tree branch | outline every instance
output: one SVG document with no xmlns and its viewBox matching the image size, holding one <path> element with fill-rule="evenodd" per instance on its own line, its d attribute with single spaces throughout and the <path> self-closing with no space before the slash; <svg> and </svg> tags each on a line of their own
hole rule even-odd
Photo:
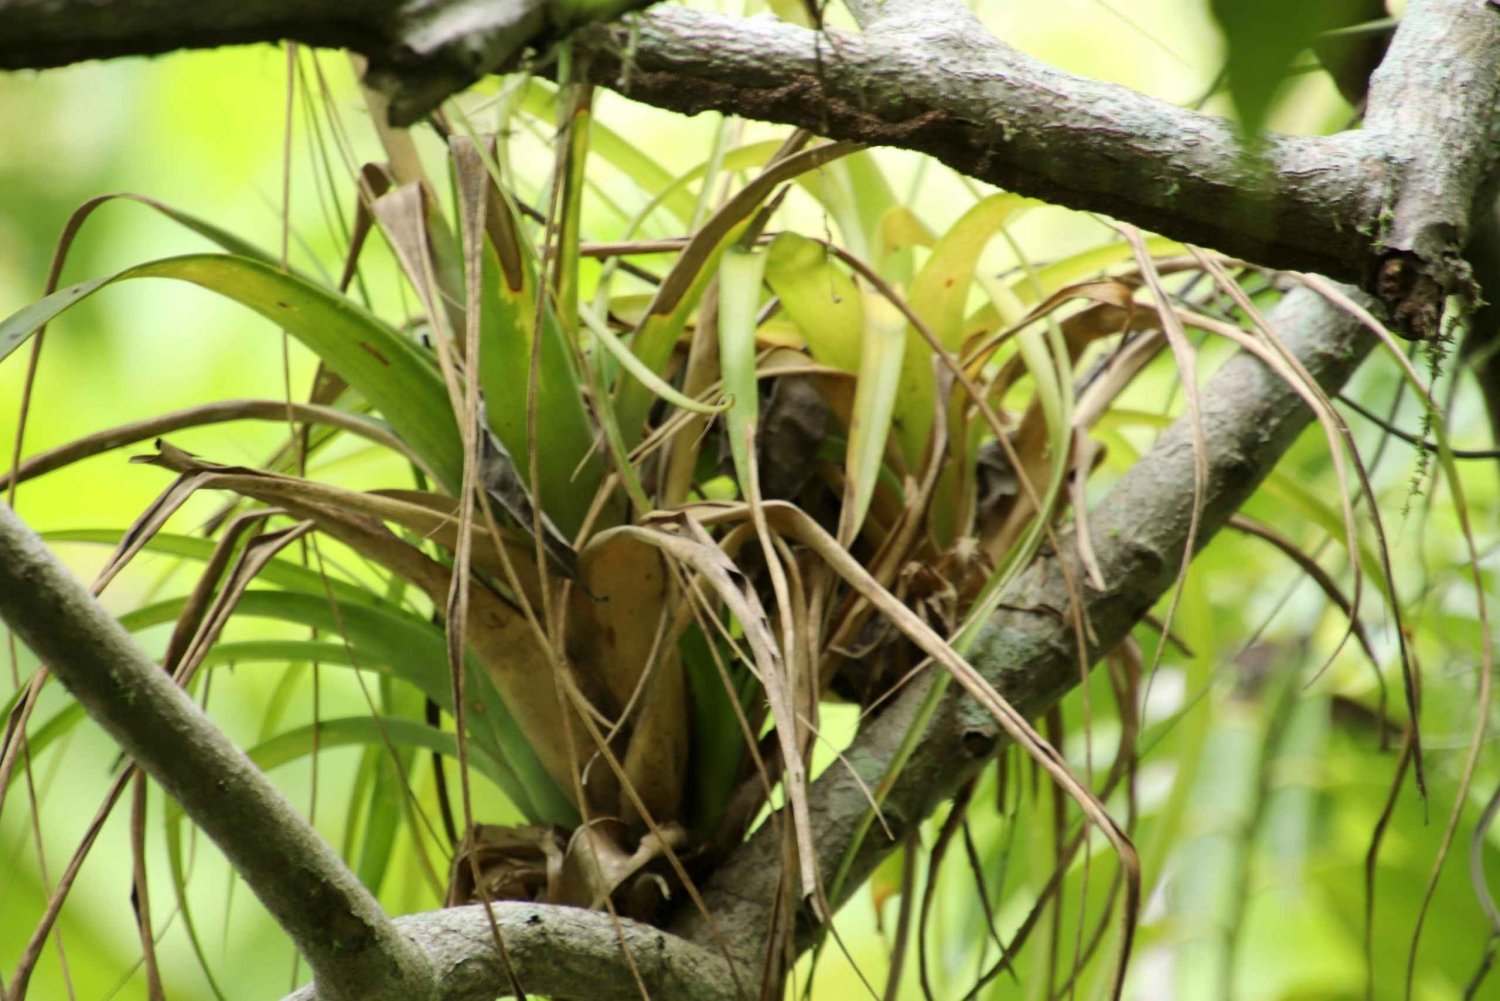
<svg viewBox="0 0 1500 1001">
<path fill-rule="evenodd" d="M 1446 295 L 1472 292 L 1472 279 L 1463 258 L 1470 232 L 1476 197 L 1494 159 L 1499 121 L 1493 113 L 1500 98 L 1500 13 L 1494 5 L 1443 0 L 1413 0 L 1384 60 L 1371 79 L 1366 130 L 1384 140 L 1382 160 L 1370 166 L 1381 171 L 1386 192 L 1376 235 L 1376 249 L 1384 255 L 1374 291 L 1392 307 L 1399 327 L 1435 335 Z"/>
<path fill-rule="evenodd" d="M 1265 168 L 1242 157 L 1234 127 L 1223 119 L 1182 109 L 1114 85 L 1071 76 L 1006 46 L 969 18 L 890 16 L 874 21 L 868 34 L 819 33 L 765 18 L 739 19 L 686 8 L 658 8 L 628 27 L 599 25 L 577 39 L 595 58 L 586 71 L 591 79 L 646 103 L 690 114 L 711 109 L 803 127 L 830 137 L 924 152 L 962 173 L 1053 203 L 1094 211 L 1273 266 L 1294 267 L 1361 281 L 1374 271 L 1369 248 L 1381 197 L 1362 174 L 1364 142 L 1354 134 L 1331 138 L 1270 137 L 1266 143 Z"/>
<path fill-rule="evenodd" d="M 518 981 L 530 993 L 605 1001 L 639 1001 L 643 996 L 676 1001 L 728 1001 L 739 998 L 725 962 L 716 954 L 647 925 L 579 908 L 504 901 L 491 904 Z M 493 934 L 482 904 L 398 917 L 395 925 L 426 952 L 439 978 L 437 997 L 444 1001 L 491 1001 L 498 996 L 510 996 L 510 983 L 494 945 Z M 290 995 L 285 1001 L 327 1000 L 312 984 Z"/>
<path fill-rule="evenodd" d="M 642 100 L 689 113 L 711 108 L 806 127 L 830 136 L 924 151 L 965 173 L 1065 205 L 1093 210 L 1274 266 L 1302 268 L 1378 285 L 1401 319 L 1425 332 L 1445 291 L 1460 287 L 1469 208 L 1493 160 L 1493 114 L 1500 92 L 1500 26 L 1487 6 L 1468 0 L 1413 0 L 1373 92 L 1369 129 L 1327 138 L 1269 137 L 1258 165 L 1240 156 L 1232 128 L 1222 121 L 1046 67 L 956 19 L 912 16 L 916 0 L 854 1 L 869 29 L 864 35 L 819 34 L 772 21 L 666 8 L 640 18 L 636 29 L 593 27 L 576 36 L 591 78 Z M 475 998 L 501 988 L 480 912 L 439 912 L 403 920 L 401 935 L 315 833 L 4 507 L 0 509 L 0 613 L 218 843 L 314 965 L 325 998 L 428 996 L 427 963 Z M 364 51 L 408 118 L 450 89 L 513 57 L 517 37 L 531 44 L 560 29 L 554 18 L 538 29 L 533 6 L 497 17 L 497 5 L 461 0 L 234 0 L 0 0 L 0 68 L 51 65 L 87 58 L 288 37 Z M 1194 477 L 1192 433 L 1179 421 L 1091 515 L 1096 553 L 1109 587 L 1086 597 L 1098 653 L 1119 641 L 1171 584 L 1184 553 Z M 1200 544 L 1246 499 L 1310 418 L 1299 397 L 1250 358 L 1228 362 L 1202 393 L 1210 476 Z M 971 701 L 952 695 L 892 788 L 884 811 L 897 840 L 875 834 L 860 845 L 845 893 L 999 747 L 1002 732 Z M 990 623 L 975 653 L 976 664 L 1025 715 L 1040 714 L 1080 680 L 1069 627 L 1047 613 L 1005 610 Z M 755 970 L 778 878 L 780 845 L 767 826 L 714 873 L 703 891 L 721 931 Z M 1285 340 L 1323 386 L 1341 385 L 1371 346 L 1350 319 L 1304 291 L 1289 296 L 1272 315 Z M 825 872 L 838 865 L 868 804 L 856 778 L 835 767 L 814 786 L 818 851 Z M 916 683 L 861 732 L 846 756 L 864 784 L 881 779 L 924 694 Z M 619 953 L 607 918 L 504 905 L 506 929 L 579 927 L 577 949 Z M 671 936 L 623 925 L 625 938 L 671 959 L 655 973 L 692 990 L 724 974 Z M 1058 560 L 1078 562 L 1072 543 L 1025 573 L 1012 591 L 1017 608 L 1067 607 Z M 536 963 L 570 963 L 567 948 L 537 932 Z M 701 918 L 684 912 L 673 929 L 691 943 L 711 941 Z"/>
<path fill-rule="evenodd" d="M 308 960 L 329 1001 L 425 999 L 432 975 L 424 955 L 397 931 L 371 895 L 320 836 L 243 753 L 237 749 L 6 505 L 0 502 L 0 615 L 102 727 L 172 796 L 217 845 Z"/>
<path fill-rule="evenodd" d="M 391 116 L 407 124 L 418 119 L 450 95 L 514 61 L 526 47 L 544 49 L 583 22 L 615 18 L 655 0 L 591 0 L 588 4 L 551 0 L 213 0 L 185 4 L 171 0 L 0 0 L 0 70 L 54 67 L 82 61 L 289 39 L 312 45 L 354 50 L 368 56 L 370 79 L 391 97 Z"/>
<path fill-rule="evenodd" d="M 1477 167 L 1472 138 L 1500 96 L 1500 20 L 1490 6 L 1470 0 L 1413 0 L 1376 92 L 1368 129 L 1329 137 L 1267 137 L 1257 160 L 1243 155 L 1233 126 L 1225 121 L 1050 68 L 993 38 L 968 13 L 933 16 L 922 0 L 851 0 L 869 30 L 860 35 L 814 32 L 768 18 L 742 18 L 662 6 L 627 26 L 594 26 L 575 35 L 589 78 L 648 103 L 690 114 L 709 109 L 804 127 L 829 137 L 922 151 L 971 176 L 1065 206 L 1093 211 L 1274 267 L 1314 271 L 1379 289 L 1400 318 L 1422 329 L 1432 290 L 1416 296 L 1407 274 L 1424 275 L 1445 290 L 1458 285 L 1474 171 L 1446 169 L 1449 158 Z M 38 67 L 122 54 L 285 38 L 357 50 L 371 57 L 373 81 L 396 95 L 393 112 L 409 121 L 480 74 L 508 64 L 522 44 L 541 45 L 564 29 L 550 6 L 540 22 L 537 4 L 486 4 L 463 0 L 350 0 L 346 3 L 275 0 L 0 0 L 0 68 Z M 1445 211 L 1408 220 L 1392 213 L 1402 194 L 1437 180 L 1446 186 L 1427 200 Z M 1382 271 L 1393 255 L 1402 259 L 1393 276 Z M 1382 93 L 1400 90 L 1405 102 L 1382 101 Z M 615 12 L 637 5 L 635 0 L 616 0 Z"/>
</svg>

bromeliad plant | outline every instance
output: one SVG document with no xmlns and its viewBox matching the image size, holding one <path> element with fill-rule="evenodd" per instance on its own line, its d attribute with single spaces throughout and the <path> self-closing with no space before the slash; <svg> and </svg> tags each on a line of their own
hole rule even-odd
<svg viewBox="0 0 1500 1001">
<path fill-rule="evenodd" d="M 363 167 L 345 271 L 333 287 L 297 272 L 212 225 L 140 198 L 225 251 L 161 259 L 53 292 L 0 325 L 1 358 L 74 304 L 115 283 L 152 276 L 193 283 L 257 311 L 322 361 L 310 400 L 214 403 L 84 439 L 19 465 L 11 485 L 113 447 L 161 437 L 147 461 L 176 478 L 127 533 L 53 533 L 54 540 L 117 543 L 98 588 L 147 548 L 205 566 L 195 590 L 126 615 L 130 628 L 175 622 L 164 663 L 186 686 L 202 667 L 257 658 L 342 665 L 382 675 L 370 716 L 328 720 L 274 737 L 253 752 L 266 765 L 341 742 L 367 747 L 360 786 L 371 802 L 358 872 L 377 887 L 389 861 L 396 819 L 374 807 L 384 757 L 405 777 L 418 750 L 458 758 L 464 789 L 462 835 L 450 816 L 448 900 L 543 899 L 658 919 L 775 803 L 786 807 L 793 884 L 826 910 L 846 875 L 816 868 L 806 787 L 823 704 L 842 699 L 874 713 L 891 690 L 925 668 L 965 686 L 1118 849 L 1122 955 L 1128 951 L 1140 886 L 1132 848 L 1101 800 L 1130 770 L 1140 659 L 1122 655 L 1113 674 L 1124 738 L 1099 795 L 963 659 L 1006 585 L 1070 518 L 1087 555 L 1086 484 L 1108 441 L 1128 449 L 1115 403 L 1169 346 L 1193 413 L 1190 327 L 1252 347 L 1292 380 L 1298 375 L 1254 330 L 1262 277 L 1132 230 L 1090 253 L 994 276 L 984 253 L 1032 203 L 1002 192 L 981 197 L 940 235 L 899 202 L 868 151 L 795 133 L 777 142 L 717 145 L 712 160 L 676 179 L 591 118 L 591 90 L 531 82 L 510 93 L 515 122 L 559 126 L 559 155 L 540 210 L 520 198 L 507 143 L 436 119 L 447 140 L 450 197 L 440 197 L 407 133 L 382 131 L 390 162 Z M 262 467 L 220 464 L 176 448 L 165 436 L 207 422 L 286 416 L 289 444 Z M 363 493 L 307 477 L 308 460 L 339 436 L 361 436 L 409 462 L 413 481 Z M 619 241 L 590 243 L 581 230 L 590 156 L 603 158 L 652 197 Z M 420 307 L 393 323 L 349 295 L 369 232 L 380 230 Z M 779 205 L 793 187 L 822 206 L 839 239 L 776 229 Z M 476 825 L 467 789 L 471 774 L 494 783 L 528 822 L 523 826 Z M 208 489 L 235 498 L 199 537 L 163 530 L 189 496 Z M 221 641 L 230 616 L 265 617 L 311 629 L 309 640 Z M 33 754 L 82 716 L 71 708 L 31 732 Z M 330 552 L 354 553 L 380 573 L 336 573 Z M 403 793 L 400 806 L 420 847 L 424 806 Z M 100 200 L 83 207 L 68 226 L 54 282 L 69 244 Z M 667 240 L 636 236 L 647 223 L 687 235 Z M 34 684 L 20 705 L 21 733 L 36 702 Z M 1163 274 L 1196 274 L 1168 292 Z M 879 787 L 866 826 L 878 825 Z"/>
</svg>

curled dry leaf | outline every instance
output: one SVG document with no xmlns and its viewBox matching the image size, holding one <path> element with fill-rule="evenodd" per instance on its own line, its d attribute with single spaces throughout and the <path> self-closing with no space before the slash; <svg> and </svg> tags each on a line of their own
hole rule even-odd
<svg viewBox="0 0 1500 1001">
<path fill-rule="evenodd" d="M 452 864 L 445 906 L 453 907 L 484 900 L 541 901 L 598 910 L 612 897 L 615 911 L 638 920 L 650 919 L 672 895 L 671 870 L 659 864 L 669 850 L 680 850 L 686 843 L 685 831 L 674 823 L 635 839 L 624 825 L 608 819 L 582 825 L 570 835 L 562 828 L 540 825 L 474 825 L 459 847 Z"/>
<path fill-rule="evenodd" d="M 554 827 L 534 825 L 512 826 L 477 824 L 467 833 L 452 862 L 446 906 L 457 906 L 480 900 L 513 900 L 530 901 L 549 899 L 562 871 L 564 843 L 563 832 Z M 474 876 L 476 871 L 480 874 L 477 883 Z"/>
<path fill-rule="evenodd" d="M 627 916 L 648 914 L 670 895 L 670 887 L 663 875 L 645 870 L 655 861 L 685 845 L 685 834 L 680 826 L 672 825 L 660 828 L 660 835 L 650 833 L 641 838 L 632 852 L 621 845 L 626 836 L 622 826 L 609 820 L 581 825 L 573 834 L 568 844 L 557 879 L 549 888 L 549 902 L 596 909 L 623 888 L 622 905 Z"/>
</svg>

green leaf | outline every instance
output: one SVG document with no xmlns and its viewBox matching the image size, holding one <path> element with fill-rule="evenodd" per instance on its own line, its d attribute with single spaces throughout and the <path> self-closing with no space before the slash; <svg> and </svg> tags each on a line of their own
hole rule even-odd
<svg viewBox="0 0 1500 1001">
<path fill-rule="evenodd" d="M 1039 203 L 1009 193 L 998 193 L 982 199 L 971 208 L 938 240 L 928 260 L 914 280 L 909 297 L 910 306 L 928 325 L 939 341 L 950 351 L 955 351 L 961 346 L 968 300 L 981 254 L 999 231 L 1017 214 Z"/>
<path fill-rule="evenodd" d="M 738 780 L 747 746 L 739 720 L 744 705 L 754 705 L 758 684 L 742 659 L 737 658 L 721 638 L 707 639 L 697 623 L 692 623 L 684 632 L 679 642 L 684 668 L 688 676 L 693 708 L 692 748 L 693 824 L 695 831 L 707 833 L 717 829 Z M 726 670 L 722 675 L 715 657 Z M 728 685 L 737 685 L 732 692 Z"/>
<path fill-rule="evenodd" d="M 590 124 L 590 145 L 595 153 L 633 181 L 641 191 L 653 197 L 652 208 L 661 203 L 676 217 L 678 224 L 686 226 L 693 215 L 694 201 L 692 193 L 676 183 L 672 175 L 640 147 L 595 118 Z M 533 78 L 529 81 L 520 102 L 521 109 L 550 129 L 555 127 L 557 119 L 556 102 L 558 93 L 553 85 Z"/>
<path fill-rule="evenodd" d="M 1379 552 L 1362 537 L 1357 539 L 1359 550 L 1357 554 L 1348 554 L 1348 535 L 1342 512 L 1336 503 L 1330 503 L 1317 491 L 1309 488 L 1295 475 L 1278 466 L 1272 470 L 1262 485 L 1261 494 L 1274 500 L 1278 510 L 1289 513 L 1294 512 L 1325 531 L 1330 541 L 1344 550 L 1346 556 L 1359 561 L 1367 582 L 1373 583 L 1387 602 L 1391 600 L 1382 566 Z"/>
<path fill-rule="evenodd" d="M 867 322 L 863 335 L 859 373 L 851 415 L 846 463 L 845 498 L 839 528 L 839 541 L 848 546 L 858 534 L 867 514 L 884 465 L 884 456 L 891 429 L 907 346 L 905 317 L 885 300 L 872 298 Z"/>
<path fill-rule="evenodd" d="M 1277 91 L 1297 54 L 1309 48 L 1322 32 L 1351 23 L 1358 17 L 1358 3 L 1353 0 L 1261 0 L 1251 3 L 1244 0 L 1211 0 L 1210 9 L 1224 36 L 1227 50 L 1225 71 L 1228 87 L 1239 116 L 1241 132 L 1247 136 L 1258 135 L 1264 126 Z"/>
<path fill-rule="evenodd" d="M 586 308 L 580 311 L 579 317 L 594 335 L 596 340 L 613 358 L 624 372 L 634 378 L 635 382 L 630 384 L 644 387 L 657 397 L 679 408 L 704 415 L 721 413 L 727 406 L 720 404 L 704 404 L 684 394 L 660 376 L 633 353 L 608 327 L 605 321 Z"/>
<path fill-rule="evenodd" d="M 263 770 L 267 771 L 311 754 L 315 746 L 321 750 L 350 745 L 381 746 L 387 742 L 394 747 L 434 751 L 448 757 L 458 757 L 454 735 L 418 721 L 389 717 L 378 719 L 368 716 L 355 716 L 320 721 L 282 733 L 249 750 L 247 755 Z M 509 785 L 508 778 L 498 764 L 480 748 L 470 747 L 469 762 L 504 791 Z"/>
<path fill-rule="evenodd" d="M 788 157 L 767 168 L 727 202 L 695 234 L 657 290 L 647 314 L 634 336 L 631 350 L 652 371 L 660 372 L 665 368 L 677 339 L 712 276 L 725 249 L 742 234 L 752 215 L 768 200 L 778 185 L 860 149 L 851 143 L 831 143 Z M 626 380 L 620 385 L 617 396 L 617 417 L 626 444 L 632 446 L 638 442 L 654 395 L 639 381 Z"/>
<path fill-rule="evenodd" d="M 1129 243 L 1122 240 L 1085 250 L 1037 268 L 1033 271 L 1021 273 L 1007 283 L 1009 288 L 1026 307 L 1034 306 L 1064 287 L 1101 276 L 1113 267 L 1133 261 L 1133 251 Z M 1186 254 L 1183 244 L 1161 237 L 1148 237 L 1145 242 L 1148 253 L 1154 258 L 1164 258 Z"/>
<path fill-rule="evenodd" d="M 151 197 L 128 192 L 101 196 L 83 206 L 91 212 L 106 203 L 120 201 L 133 202 L 150 208 L 192 232 L 210 241 L 231 254 L 254 259 L 273 265 L 277 264 L 277 258 L 267 251 L 212 222 L 183 211 Z"/>
<path fill-rule="evenodd" d="M 368 774 L 371 787 L 364 813 L 363 837 L 354 870 L 361 881 L 374 892 L 378 893 L 389 867 L 403 815 L 411 810 L 408 794 L 403 787 L 402 774 L 409 775 L 413 757 L 410 747 L 395 747 L 395 753 L 400 763 L 399 771 L 390 751 L 378 745 L 370 745 L 362 763 L 361 776 Z M 361 799 L 351 797 L 351 815 Z"/>
<path fill-rule="evenodd" d="M 853 206 L 854 218 L 858 222 L 863 250 L 856 255 L 868 259 L 879 245 L 883 223 L 889 212 L 896 207 L 896 200 L 889 183 L 873 152 L 866 150 L 830 166 L 831 173 L 849 188 Z M 853 239 L 846 234 L 846 243 Z"/>
<path fill-rule="evenodd" d="M 223 1001 L 225 995 L 216 982 L 195 925 L 186 885 L 186 863 L 182 842 L 182 809 L 175 799 L 167 797 L 164 804 L 163 826 L 168 855 L 170 880 L 176 901 L 189 942 L 200 969 L 204 975 L 215 998 Z"/>
<path fill-rule="evenodd" d="M 719 309 L 720 363 L 724 390 L 731 400 L 725 419 L 734 463 L 743 496 L 749 496 L 748 488 L 755 458 L 751 450 L 759 410 L 755 358 L 755 330 L 761 290 L 768 254 L 736 247 L 728 248 L 721 261 L 719 275 Z"/>
<path fill-rule="evenodd" d="M 34 757 L 40 756 L 48 746 L 69 732 L 87 716 L 82 704 L 75 702 L 70 702 L 43 722 L 30 731 L 27 738 L 27 753 Z"/>
<path fill-rule="evenodd" d="M 412 749 L 398 747 L 393 750 L 371 746 L 365 753 L 359 778 L 368 775 L 370 787 L 369 797 L 350 796 L 350 819 L 363 803 L 364 815 L 356 873 L 367 886 L 377 893 L 389 869 L 403 819 L 414 844 L 424 836 L 424 819 L 418 815 L 418 805 L 406 789 L 416 755 Z M 421 719 L 424 715 L 423 699 L 415 692 L 392 684 L 389 679 L 380 679 L 378 705 L 383 715 L 409 719 Z M 353 857 L 352 851 L 345 851 L 345 857 Z"/>
<path fill-rule="evenodd" d="M 908 301 L 913 311 L 927 324 L 937 341 L 949 352 L 957 352 L 963 344 L 968 300 L 981 254 L 998 232 L 1014 215 L 1038 203 L 1013 194 L 999 193 L 984 198 L 967 211 L 937 242 L 926 263 L 913 281 Z M 932 369 L 932 349 L 914 329 L 909 335 L 896 411 L 896 420 L 901 451 L 909 468 L 917 468 L 928 443 L 933 421 L 935 385 Z"/>
<path fill-rule="evenodd" d="M 816 172 L 799 178 L 797 183 L 822 205 L 835 222 L 842 238 L 842 246 L 857 258 L 869 261 L 879 241 L 882 220 L 896 202 L 886 178 L 870 152 L 865 150 L 827 165 Z"/>
<path fill-rule="evenodd" d="M 791 232 L 783 232 L 774 238 L 768 248 L 765 277 L 787 314 L 800 329 L 815 361 L 854 374 L 860 369 L 861 343 L 865 323 L 863 298 L 853 279 L 831 261 L 827 249 L 818 242 Z"/>
<path fill-rule="evenodd" d="M 632 221 L 626 235 L 634 235 L 657 208 L 665 206 L 678 215 L 682 225 L 690 224 L 697 203 L 691 184 L 707 175 L 712 164 L 710 159 L 699 163 L 654 192 L 652 199 Z M 784 144 L 776 139 L 749 144 L 726 151 L 718 163 L 720 174 L 763 166 Z"/>
<path fill-rule="evenodd" d="M 438 627 L 407 613 L 386 607 L 340 603 L 335 610 L 324 597 L 271 590 L 247 590 L 236 606 L 236 616 L 271 619 L 308 627 L 348 641 L 348 648 L 338 656 L 321 649 L 326 664 L 357 663 L 360 668 L 387 673 L 412 685 L 451 713 L 452 697 L 444 635 Z M 577 813 L 547 772 L 481 667 L 471 657 L 469 693 L 478 701 L 469 714 L 471 737 L 492 759 L 514 773 L 514 778 L 501 786 L 519 809 L 534 822 L 568 824 L 577 822 Z M 120 616 L 121 624 L 131 632 L 174 621 L 183 606 L 182 598 L 153 603 Z M 298 649 L 299 658 L 311 651 Z"/>
<path fill-rule="evenodd" d="M 521 238 L 513 210 L 505 199 L 492 198 L 487 209 L 486 223 L 490 252 L 484 255 L 479 374 L 491 428 L 506 446 L 523 477 L 530 479 L 529 401 L 533 344 L 539 327 L 540 340 L 535 395 L 538 418 L 535 431 L 537 447 L 545 459 L 539 463 L 539 482 L 531 487 L 546 512 L 570 539 L 582 523 L 604 474 L 604 461 L 594 448 L 594 431 L 578 388 L 582 384 L 567 339 L 552 310 L 546 306 L 537 324 L 538 294 L 535 264 Z"/>
<path fill-rule="evenodd" d="M 462 451 L 446 393 L 431 360 L 410 340 L 353 302 L 297 276 L 285 274 L 263 261 L 229 255 L 199 254 L 154 261 L 65 288 L 25 308 L 0 323 L 0 360 L 4 359 L 40 327 L 100 289 L 122 281 L 140 278 L 170 278 L 195 284 L 251 308 L 299 339 L 382 413 L 388 422 L 428 463 L 450 492 L 457 490 L 461 479 Z"/>
</svg>

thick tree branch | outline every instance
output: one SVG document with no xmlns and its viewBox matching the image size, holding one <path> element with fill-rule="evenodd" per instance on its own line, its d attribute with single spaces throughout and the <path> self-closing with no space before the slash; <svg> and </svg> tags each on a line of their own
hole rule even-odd
<svg viewBox="0 0 1500 1001">
<path fill-rule="evenodd" d="M 1058 204 L 1087 209 L 1275 267 L 1311 270 L 1374 288 L 1418 329 L 1434 296 L 1406 275 L 1421 275 L 1445 289 L 1455 285 L 1475 171 L 1445 169 L 1448 158 L 1476 165 L 1473 137 L 1500 95 L 1500 15 L 1475 0 L 1412 0 L 1400 40 L 1380 76 L 1369 129 L 1326 138 L 1268 137 L 1256 159 L 1242 156 L 1235 132 L 1227 122 L 1050 68 L 991 37 L 968 13 L 925 17 L 921 0 L 852 0 L 866 33 L 816 33 L 780 21 L 660 7 L 626 27 L 591 27 L 575 36 L 590 78 L 649 103 L 690 114 L 709 109 L 806 127 L 830 137 L 923 151 L 962 172 Z M 280 38 L 348 47 L 371 56 L 374 80 L 396 94 L 395 112 L 409 120 L 482 72 L 504 65 L 522 44 L 540 44 L 568 26 L 563 3 L 477 3 L 470 0 L 350 0 L 346 3 L 226 0 L 0 0 L 0 68 L 40 67 L 84 59 Z M 1441 217 L 1407 219 L 1392 213 L 1403 191 L 1427 190 Z M 1404 102 L 1382 101 L 1381 94 L 1400 90 Z M 1401 258 L 1392 275 L 1381 270 L 1393 256 Z M 619 0 L 615 12 L 637 4 Z"/>
<path fill-rule="evenodd" d="M 1489 131 L 1490 111 L 1500 97 L 1500 14 L 1471 0 L 1413 0 L 1372 92 L 1372 117 L 1363 130 L 1327 137 L 1267 137 L 1255 156 L 1246 156 L 1230 123 L 1046 66 L 995 39 L 965 10 L 913 0 L 851 0 L 865 35 L 819 34 L 769 19 L 732 19 L 687 9 L 659 8 L 630 28 L 595 26 L 579 38 L 596 55 L 590 78 L 652 104 L 689 113 L 712 109 L 798 125 L 831 137 L 922 151 L 970 176 L 1068 207 L 1091 210 L 1274 267 L 1315 271 L 1378 290 L 1404 328 L 1427 337 L 1435 331 L 1431 283 L 1450 291 L 1461 281 L 1468 208 L 1493 144 L 1474 140 Z M 1409 276 L 1426 276 L 1426 289 Z"/>
<path fill-rule="evenodd" d="M 0 0 L 0 70 L 53 67 L 88 60 L 289 39 L 323 47 L 347 48 L 369 57 L 371 78 L 391 99 L 391 116 L 409 124 L 449 96 L 512 61 L 527 47 L 544 48 L 585 21 L 612 19 L 655 0 L 411 0 L 219 0 L 185 3 L 174 0 Z"/>
<path fill-rule="evenodd" d="M 578 39 L 595 55 L 589 77 L 647 103 L 691 114 L 710 109 L 801 126 L 825 136 L 921 151 L 970 176 L 1058 204 L 1095 211 L 1261 262 L 1361 280 L 1373 272 L 1369 243 L 1382 198 L 1364 177 L 1365 137 L 1268 138 L 1263 163 L 1242 158 L 1234 127 L 1223 119 L 1182 109 L 1114 85 L 1070 76 L 993 39 L 973 18 L 898 16 L 875 19 L 868 34 L 818 33 L 766 18 L 737 19 L 690 9 L 658 8 L 629 27 L 595 27 Z"/>
<path fill-rule="evenodd" d="M 335 853 L 249 759 L 235 747 L 22 522 L 10 507 L 0 502 L 0 615 L 96 720 L 181 805 L 186 813 L 211 837 L 309 961 L 329 1001 L 428 999 L 431 974 L 424 954 L 398 932 L 370 894 Z"/>
<path fill-rule="evenodd" d="M 722 957 L 650 926 L 623 919 L 616 923 L 608 914 L 575 908 L 505 901 L 491 905 L 518 981 L 528 993 L 602 1001 L 637 1001 L 644 996 L 675 1001 L 732 1001 L 739 996 Z M 487 1001 L 510 994 L 509 980 L 494 945 L 493 933 L 482 906 L 475 905 L 396 918 L 397 928 L 424 949 L 438 975 L 437 997 L 444 1001 Z M 327 1000 L 312 984 L 287 997 L 287 1001 Z"/>
<path fill-rule="evenodd" d="M 1375 248 L 1384 255 L 1374 291 L 1390 305 L 1399 328 L 1435 333 L 1447 294 L 1471 292 L 1471 278 L 1463 260 L 1477 193 L 1494 159 L 1496 121 L 1494 110 L 1500 97 L 1500 12 L 1490 4 L 1422 0 L 1412 4 L 1386 56 L 1370 82 L 1367 131 L 1384 139 L 1385 202 L 1380 217 Z"/>
</svg>

